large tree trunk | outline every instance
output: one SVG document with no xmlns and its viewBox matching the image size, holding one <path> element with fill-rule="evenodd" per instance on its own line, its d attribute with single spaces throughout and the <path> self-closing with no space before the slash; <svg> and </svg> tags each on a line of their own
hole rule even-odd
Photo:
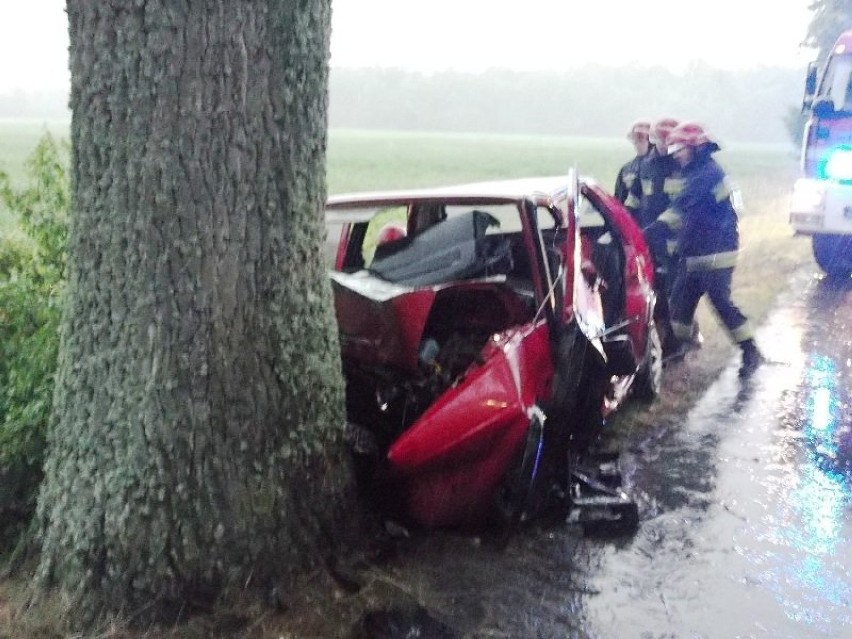
<svg viewBox="0 0 852 639">
<path fill-rule="evenodd" d="M 317 562 L 330 547 L 331 534 L 351 525 L 342 515 L 352 495 L 349 468 L 342 444 L 343 398 L 337 338 L 322 252 L 330 0 L 209 0 L 191 3 L 172 0 L 116 1 L 67 0 L 71 41 L 74 218 L 70 237 L 69 298 L 66 309 L 45 480 L 38 509 L 44 528 L 41 579 L 77 595 L 78 613 L 164 611 L 187 600 L 287 578 Z"/>
</svg>

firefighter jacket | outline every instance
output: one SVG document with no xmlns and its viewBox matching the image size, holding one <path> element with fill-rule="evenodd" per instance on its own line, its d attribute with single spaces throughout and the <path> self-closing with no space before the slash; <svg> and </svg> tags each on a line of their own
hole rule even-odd
<svg viewBox="0 0 852 639">
<path fill-rule="evenodd" d="M 618 173 L 615 184 L 614 195 L 625 207 L 636 221 L 641 224 L 639 213 L 641 202 L 641 188 L 639 180 L 639 173 L 641 162 L 648 156 L 647 155 L 637 155 L 623 166 Z"/>
<path fill-rule="evenodd" d="M 671 155 L 661 155 L 656 148 L 652 148 L 651 152 L 645 157 L 640 166 L 639 173 L 639 178 L 641 186 L 641 195 L 640 218 L 642 227 L 654 223 L 661 214 L 668 210 L 672 198 L 680 192 L 683 183 L 680 177 L 680 169 L 676 160 Z"/>
<path fill-rule="evenodd" d="M 676 237 L 678 253 L 688 272 L 730 268 L 735 265 L 739 242 L 737 214 L 731 200 L 731 186 L 723 170 L 710 156 L 718 148 L 713 142 L 698 148 L 693 159 L 682 171 L 683 188 L 671 203 L 671 208 L 661 215 L 649 231 Z"/>
</svg>

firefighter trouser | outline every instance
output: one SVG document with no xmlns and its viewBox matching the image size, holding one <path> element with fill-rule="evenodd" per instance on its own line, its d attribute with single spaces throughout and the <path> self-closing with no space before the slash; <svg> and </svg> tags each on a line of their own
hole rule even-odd
<svg viewBox="0 0 852 639">
<path fill-rule="evenodd" d="M 676 337 L 682 340 L 688 340 L 691 335 L 695 312 L 700 298 L 706 294 L 734 342 L 740 343 L 753 338 L 748 320 L 731 299 L 731 287 L 733 268 L 689 271 L 681 263 L 674 282 L 670 302 L 672 329 Z"/>
<path fill-rule="evenodd" d="M 671 294 L 677 266 L 677 260 L 668 253 L 665 241 L 654 241 L 654 238 L 649 238 L 649 244 L 655 269 L 654 287 L 656 295 L 656 303 L 654 309 L 654 319 L 663 343 L 663 351 L 665 357 L 679 347 L 679 342 L 673 331 L 669 301 Z"/>
<path fill-rule="evenodd" d="M 679 348 L 679 339 L 674 335 L 669 299 L 672 287 L 672 282 L 674 278 L 673 265 L 655 269 L 655 282 L 654 287 L 656 295 L 656 303 L 654 309 L 654 318 L 663 346 L 663 355 L 668 356 Z"/>
</svg>

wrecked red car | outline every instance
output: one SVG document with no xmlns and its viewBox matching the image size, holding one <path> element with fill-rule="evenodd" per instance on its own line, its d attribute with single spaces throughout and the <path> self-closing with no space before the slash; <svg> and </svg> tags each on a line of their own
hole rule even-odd
<svg viewBox="0 0 852 639">
<path fill-rule="evenodd" d="M 584 475 L 577 461 L 601 432 L 606 417 L 631 393 L 651 399 L 658 393 L 662 370 L 660 342 L 653 320 L 653 266 L 641 232 L 625 209 L 593 181 L 562 177 L 486 183 L 434 189 L 333 196 L 325 212 L 331 240 L 339 237 L 331 275 L 345 377 L 348 429 L 361 480 L 376 501 L 393 508 L 410 522 L 427 526 L 451 526 L 484 521 L 495 513 L 508 523 L 532 514 L 555 488 L 576 504 L 583 497 L 577 483 L 605 488 L 606 482 Z M 617 504 L 625 501 L 623 493 L 610 489 Z"/>
</svg>

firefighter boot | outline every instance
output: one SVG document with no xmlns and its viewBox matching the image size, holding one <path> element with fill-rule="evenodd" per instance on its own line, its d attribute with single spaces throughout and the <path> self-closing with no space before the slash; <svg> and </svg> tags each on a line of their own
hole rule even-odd
<svg viewBox="0 0 852 639">
<path fill-rule="evenodd" d="M 693 322 L 692 327 L 689 343 L 691 349 L 695 350 L 702 349 L 704 341 L 704 337 L 700 330 L 699 326 L 697 322 Z"/>
<path fill-rule="evenodd" d="M 759 366 L 766 361 L 753 339 L 748 339 L 739 344 L 742 351 L 742 362 L 739 372 L 740 377 L 750 376 Z"/>
</svg>

